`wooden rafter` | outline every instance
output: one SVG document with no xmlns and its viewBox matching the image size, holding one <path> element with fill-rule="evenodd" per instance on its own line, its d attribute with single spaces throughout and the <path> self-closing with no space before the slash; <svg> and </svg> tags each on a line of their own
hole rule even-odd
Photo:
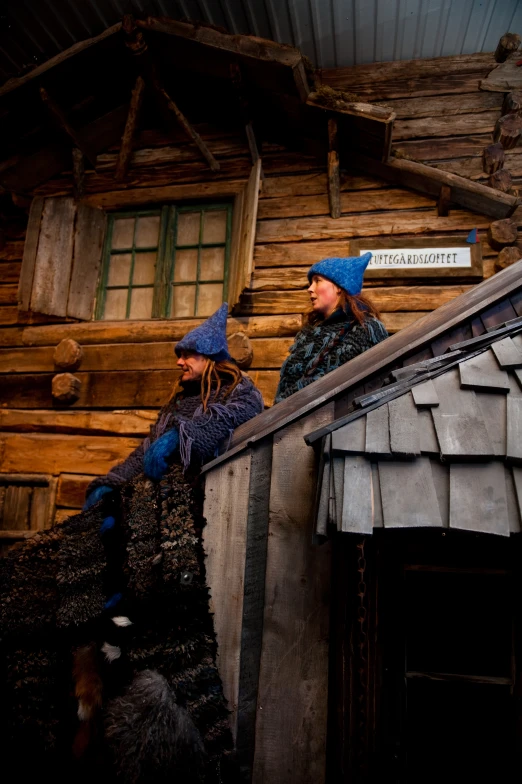
<svg viewBox="0 0 522 784">
<path fill-rule="evenodd" d="M 330 117 L 328 121 L 328 137 L 329 141 L 328 162 L 328 181 L 327 179 L 330 214 L 332 218 L 339 218 L 341 214 L 340 183 L 340 170 L 338 148 L 338 125 L 336 117 Z"/>
<path fill-rule="evenodd" d="M 59 125 L 73 141 L 76 146 L 89 161 L 94 168 L 96 164 L 96 155 L 84 138 L 81 133 L 71 125 L 65 113 L 59 105 L 51 96 L 46 88 L 42 86 L 40 89 L 40 95 L 42 100 Z"/>
<path fill-rule="evenodd" d="M 238 100 L 241 118 L 243 123 L 251 157 L 253 166 L 260 157 L 253 127 L 249 103 L 246 93 L 244 83 L 242 76 L 241 69 L 238 63 L 231 63 L 230 68 L 231 80 L 236 92 Z"/>
<path fill-rule="evenodd" d="M 115 174 L 115 180 L 120 181 L 125 178 L 131 158 L 133 146 L 133 142 L 137 126 L 145 88 L 145 82 L 142 76 L 138 74 L 132 93 L 124 132 L 119 153 Z"/>
<path fill-rule="evenodd" d="M 158 68 L 148 49 L 147 43 L 144 39 L 142 33 L 132 16 L 126 16 L 123 21 L 123 28 L 126 34 L 126 45 L 135 57 L 144 80 L 151 88 L 158 101 L 160 108 L 170 121 L 174 117 L 177 123 L 185 132 L 188 138 L 195 143 L 212 171 L 219 171 L 220 165 L 207 146 L 171 97 L 165 88 L 158 73 Z"/>
</svg>

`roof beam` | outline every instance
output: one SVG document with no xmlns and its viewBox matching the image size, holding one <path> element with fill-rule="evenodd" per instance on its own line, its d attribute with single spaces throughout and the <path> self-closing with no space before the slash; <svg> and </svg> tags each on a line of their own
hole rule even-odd
<svg viewBox="0 0 522 784">
<path fill-rule="evenodd" d="M 126 15 L 123 21 L 123 28 L 126 34 L 126 45 L 135 57 L 145 82 L 151 87 L 161 109 L 170 123 L 174 117 L 177 123 L 184 131 L 189 139 L 196 145 L 212 171 L 218 171 L 220 166 L 208 147 L 195 130 L 165 89 L 159 76 L 157 66 L 148 50 L 148 46 L 138 25 L 131 15 Z"/>
<path fill-rule="evenodd" d="M 518 198 L 504 193 L 457 175 L 434 168 L 425 164 L 396 158 L 391 158 L 385 163 L 376 160 L 363 155 L 356 155 L 353 159 L 353 167 L 386 180 L 438 198 L 442 187 L 447 185 L 451 190 L 451 200 L 469 210 L 498 219 L 510 216 L 521 202 Z"/>
<path fill-rule="evenodd" d="M 138 122 L 145 89 L 145 82 L 142 76 L 138 74 L 132 93 L 125 128 L 123 135 L 114 177 L 116 181 L 120 181 L 125 178 L 131 158 L 133 147 L 133 143 Z"/>
</svg>

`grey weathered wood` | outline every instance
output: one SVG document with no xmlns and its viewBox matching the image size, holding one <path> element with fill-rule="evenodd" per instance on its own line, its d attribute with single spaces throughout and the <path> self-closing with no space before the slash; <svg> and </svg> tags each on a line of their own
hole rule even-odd
<svg viewBox="0 0 522 784">
<path fill-rule="evenodd" d="M 243 594 L 251 464 L 252 450 L 248 450 L 220 466 L 206 476 L 204 512 L 207 524 L 203 530 L 203 543 L 205 551 L 206 576 L 210 594 L 210 608 L 213 615 L 218 648 L 217 663 L 223 686 L 224 693 L 229 705 L 231 726 L 235 740 L 237 732 L 237 717 L 243 606 Z"/>
<path fill-rule="evenodd" d="M 344 461 L 344 491 L 342 511 L 342 531 L 352 533 L 371 534 L 373 530 L 373 495 L 371 462 L 364 457 L 357 456 L 353 457 L 346 457 Z"/>
<path fill-rule="evenodd" d="M 507 510 L 506 485 L 503 462 L 494 461 L 481 464 L 454 463 L 450 467 L 450 528 L 495 534 L 509 536 L 509 524 Z"/>
<path fill-rule="evenodd" d="M 46 198 L 43 212 L 33 282 L 30 309 L 35 312 L 59 316 L 66 316 L 70 277 L 72 263 L 75 204 L 73 199 L 68 197 Z"/>
<path fill-rule="evenodd" d="M 420 448 L 421 454 L 432 455 L 438 456 L 440 454 L 440 450 L 430 409 L 421 409 L 418 413 L 418 421 Z"/>
<path fill-rule="evenodd" d="M 332 433 L 332 450 L 358 454 L 364 454 L 366 441 L 366 417 L 362 416 L 340 428 Z"/>
<path fill-rule="evenodd" d="M 374 528 L 384 528 L 384 521 L 380 486 L 379 469 L 377 463 L 371 463 L 372 473 L 373 503 L 373 513 L 374 517 L 373 524 Z"/>
<path fill-rule="evenodd" d="M 449 528 L 449 465 L 441 463 L 438 459 L 432 459 L 430 462 L 433 480 L 438 501 L 441 518 L 443 527 Z"/>
<path fill-rule="evenodd" d="M 519 533 L 521 530 L 521 521 L 513 474 L 509 466 L 504 466 L 504 472 L 506 487 L 507 510 L 509 525 L 509 529 L 510 533 Z"/>
<path fill-rule="evenodd" d="M 331 459 L 330 455 L 331 449 L 331 433 L 324 438 L 324 446 L 321 457 L 318 481 L 318 491 L 316 523 L 316 534 L 323 536 L 327 534 L 327 530 L 329 519 L 330 478 L 331 466 Z"/>
<path fill-rule="evenodd" d="M 474 413 L 469 414 L 459 413 L 441 413 L 436 409 L 432 409 L 432 416 L 442 458 L 464 457 L 469 458 L 492 458 L 496 452 L 490 442 L 484 422 L 481 416 Z"/>
<path fill-rule="evenodd" d="M 522 468 L 517 466 L 512 466 L 511 470 L 514 484 L 517 503 L 518 509 L 519 517 L 522 521 Z"/>
<path fill-rule="evenodd" d="M 518 369 L 514 369 L 513 373 L 521 389 L 522 389 L 522 370 Z"/>
<path fill-rule="evenodd" d="M 495 456 L 504 457 L 506 454 L 506 411 L 507 401 L 510 397 L 511 393 L 507 395 L 503 394 L 484 393 L 476 392 L 475 398 L 481 412 L 488 436 L 491 445 Z"/>
<path fill-rule="evenodd" d="M 506 455 L 507 459 L 518 462 L 522 462 L 522 397 L 514 397 L 508 396 L 507 403 L 507 438 Z"/>
<path fill-rule="evenodd" d="M 251 778 L 254 754 L 257 705 L 257 694 L 263 633 L 266 557 L 267 549 L 270 489 L 272 456 L 272 439 L 270 438 L 253 449 L 251 465 L 247 522 L 241 642 L 241 653 L 239 679 L 236 749 L 242 776 Z"/>
<path fill-rule="evenodd" d="M 419 457 L 413 461 L 403 461 L 379 462 L 379 473 L 384 522 L 384 527 L 442 527 L 442 520 L 432 475 L 429 457 Z"/>
<path fill-rule="evenodd" d="M 417 418 L 417 411 L 410 392 L 388 403 L 389 415 L 390 443 L 391 450 L 393 454 L 410 455 L 416 455 L 420 454 L 420 449 Z"/>
<path fill-rule="evenodd" d="M 440 405 L 435 387 L 430 378 L 428 380 L 413 386 L 411 391 L 415 405 L 420 408 L 423 407 L 431 407 Z"/>
<path fill-rule="evenodd" d="M 522 351 L 518 348 L 510 337 L 507 337 L 492 344 L 491 348 L 496 358 L 498 363 L 502 369 L 522 368 Z"/>
<path fill-rule="evenodd" d="M 382 406 L 366 414 L 366 436 L 365 449 L 366 453 L 380 457 L 391 454 L 390 444 L 389 421 L 389 413 L 387 404 L 383 404 Z"/>
<path fill-rule="evenodd" d="M 31 204 L 25 238 L 22 264 L 19 282 L 18 295 L 18 308 L 23 311 L 29 311 L 33 283 L 38 244 L 40 233 L 40 228 L 44 204 L 44 199 L 41 197 L 35 197 Z"/>
<path fill-rule="evenodd" d="M 344 495 L 344 458 L 339 456 L 332 456 L 332 467 L 333 513 L 336 524 L 339 531 L 342 530 L 342 514 Z"/>
<path fill-rule="evenodd" d="M 330 421 L 333 415 L 333 406 L 326 406 L 321 410 L 294 423 L 274 436 L 265 599 L 264 631 L 259 683 L 253 784 L 262 784 L 270 780 L 282 784 L 321 784 L 325 781 L 328 677 L 328 659 L 330 560 L 331 552 L 328 543 L 317 548 L 311 542 L 314 487 L 317 467 L 315 452 L 304 443 L 304 434 Z"/>
<path fill-rule="evenodd" d="M 490 349 L 479 355 L 463 362 L 459 366 L 460 379 L 462 388 L 481 391 L 508 392 L 509 388 L 507 373 L 499 369 L 498 364 Z"/>
<path fill-rule="evenodd" d="M 105 213 L 81 203 L 77 206 L 77 213 L 74 237 L 74 251 L 67 307 L 67 316 L 83 320 L 89 320 L 92 316 L 93 309 L 102 257 L 102 252 L 106 222 Z"/>
</svg>

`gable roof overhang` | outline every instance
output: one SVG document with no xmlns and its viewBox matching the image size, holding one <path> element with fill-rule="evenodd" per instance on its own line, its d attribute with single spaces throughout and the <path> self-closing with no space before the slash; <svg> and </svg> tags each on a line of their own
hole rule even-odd
<svg viewBox="0 0 522 784">
<path fill-rule="evenodd" d="M 238 428 L 234 433 L 228 451 L 208 463 L 202 470 L 207 471 L 231 457 L 329 402 L 360 388 L 373 377 L 384 376 L 433 343 L 465 322 L 469 322 L 481 313 L 505 298 L 514 297 L 517 310 L 511 307 L 513 315 L 522 314 L 521 278 L 522 262 L 519 261 L 400 331 L 274 406 Z M 329 425 L 318 434 L 318 438 L 326 434 L 333 425 Z"/>
</svg>

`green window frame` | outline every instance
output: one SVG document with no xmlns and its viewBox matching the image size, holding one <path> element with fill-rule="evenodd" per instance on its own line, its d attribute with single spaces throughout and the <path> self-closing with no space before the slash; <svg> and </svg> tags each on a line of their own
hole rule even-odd
<svg viewBox="0 0 522 784">
<path fill-rule="evenodd" d="M 227 300 L 230 262 L 233 204 L 228 202 L 169 205 L 154 209 L 143 209 L 110 213 L 108 217 L 101 269 L 96 302 L 95 319 L 103 321 L 106 307 L 107 292 L 115 289 L 127 290 L 125 320 L 130 318 L 132 296 L 134 289 L 153 288 L 152 313 L 150 318 L 189 318 L 198 317 L 201 287 L 207 285 L 222 285 L 221 303 Z M 138 218 L 160 216 L 157 245 L 136 247 Z M 223 277 L 207 279 L 202 277 L 202 256 L 205 251 L 213 248 L 224 248 Z M 136 260 L 139 254 L 157 252 L 154 280 L 153 284 L 134 283 Z M 175 288 L 180 286 L 195 287 L 193 313 L 182 316 L 171 315 Z M 206 216 L 211 212 L 226 212 L 226 225 L 224 241 L 205 241 Z M 188 213 L 199 213 L 199 233 L 196 241 L 184 244 L 177 240 L 180 217 Z M 109 274 L 112 258 L 124 254 L 131 256 L 128 284 L 109 284 Z M 135 218 L 132 243 L 120 248 L 112 248 L 115 221 L 127 218 Z M 179 256 L 181 266 L 181 251 L 197 251 L 195 275 L 191 279 L 176 280 L 177 262 Z"/>
</svg>

